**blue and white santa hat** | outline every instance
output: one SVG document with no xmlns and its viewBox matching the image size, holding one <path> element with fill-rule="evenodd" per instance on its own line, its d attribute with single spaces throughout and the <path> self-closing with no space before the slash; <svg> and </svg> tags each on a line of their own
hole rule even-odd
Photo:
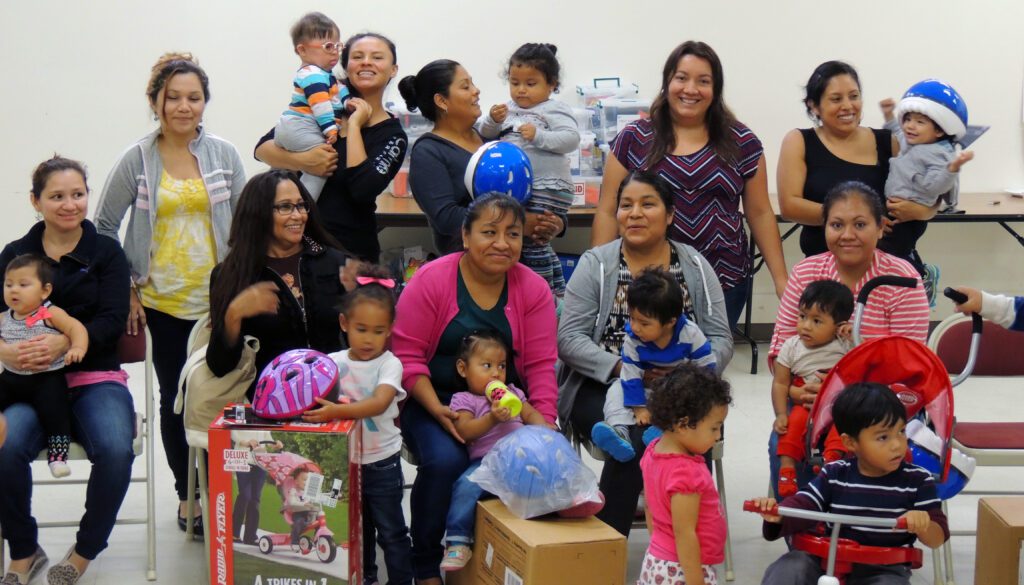
<svg viewBox="0 0 1024 585">
<path fill-rule="evenodd" d="M 958 141 L 966 135 L 968 120 L 968 111 L 965 101 L 953 87 L 947 83 L 938 79 L 926 79 L 911 86 L 905 93 L 895 109 L 896 120 L 902 120 L 904 114 L 910 112 L 920 113 L 929 117 L 941 128 L 943 132 Z"/>
</svg>

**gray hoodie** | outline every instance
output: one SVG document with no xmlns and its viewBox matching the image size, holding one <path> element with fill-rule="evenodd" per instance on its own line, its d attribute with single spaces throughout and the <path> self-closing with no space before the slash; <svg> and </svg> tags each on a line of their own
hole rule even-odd
<svg viewBox="0 0 1024 585">
<path fill-rule="evenodd" d="M 608 321 L 617 287 L 620 257 L 621 238 L 587 251 L 581 257 L 568 283 L 558 329 L 558 355 L 557 373 L 559 388 L 558 412 L 560 421 L 568 421 L 576 395 L 586 377 L 609 385 L 613 379 L 613 370 L 621 357 L 605 351 L 598 343 Z M 733 354 L 733 343 L 726 316 L 724 297 L 719 281 L 708 261 L 693 247 L 669 240 L 675 248 L 683 268 L 683 274 L 692 299 L 696 324 L 710 341 L 719 373 L 725 369 Z"/>
<path fill-rule="evenodd" d="M 98 204 L 95 220 L 98 232 L 120 241 L 118 232 L 126 211 L 131 208 L 123 245 L 130 267 L 132 279 L 138 285 L 145 284 L 149 276 L 149 264 L 152 247 L 152 228 L 155 223 L 157 205 L 154 197 L 164 168 L 157 146 L 157 139 L 161 130 L 157 129 L 126 149 L 109 173 Z M 228 251 L 229 232 L 234 209 L 246 181 L 245 173 L 239 153 L 231 143 L 215 135 L 205 132 L 201 126 L 197 137 L 189 143 L 189 149 L 198 162 L 200 173 L 210 201 L 211 219 L 216 250 L 216 262 L 222 262 Z"/>
</svg>

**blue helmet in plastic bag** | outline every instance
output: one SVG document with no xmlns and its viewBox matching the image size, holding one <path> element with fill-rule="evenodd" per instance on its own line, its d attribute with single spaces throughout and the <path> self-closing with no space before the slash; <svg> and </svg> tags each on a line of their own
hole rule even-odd
<svg viewBox="0 0 1024 585">
<path fill-rule="evenodd" d="M 937 495 L 943 500 L 949 499 L 961 491 L 971 479 L 976 465 L 974 458 L 968 456 L 956 449 L 952 449 L 950 453 L 950 466 L 945 481 L 939 481 L 943 472 L 940 454 L 944 446 L 942 440 L 918 419 L 914 419 L 907 424 L 906 433 L 909 440 L 908 448 L 912 454 L 914 465 L 924 468 L 936 477 L 936 487 Z"/>
<path fill-rule="evenodd" d="M 904 114 L 908 112 L 915 112 L 923 114 L 931 118 L 940 129 L 955 140 L 960 140 L 966 135 L 968 120 L 968 110 L 965 102 L 958 92 L 947 83 L 937 79 L 926 79 L 911 86 L 905 93 L 895 109 L 896 120 L 902 120 Z"/>
<path fill-rule="evenodd" d="M 486 143 L 474 153 L 466 169 L 465 184 L 471 196 L 475 198 L 488 192 L 497 192 L 505 194 L 524 204 L 531 196 L 533 176 L 531 163 L 523 150 L 516 145 L 506 142 L 495 141 Z"/>
</svg>

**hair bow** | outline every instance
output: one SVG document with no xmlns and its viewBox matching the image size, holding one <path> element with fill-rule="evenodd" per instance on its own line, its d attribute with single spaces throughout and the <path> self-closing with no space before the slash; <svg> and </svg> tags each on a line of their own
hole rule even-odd
<svg viewBox="0 0 1024 585">
<path fill-rule="evenodd" d="M 32 326 L 43 320 L 52 318 L 52 314 L 48 311 L 47 306 L 43 305 L 33 313 L 26 318 L 25 321 L 26 326 Z"/>
<path fill-rule="evenodd" d="M 372 284 L 377 284 L 389 289 L 394 289 L 396 284 L 394 280 L 390 278 L 379 278 L 367 276 L 358 276 L 356 279 L 357 284 L 361 286 Z"/>
</svg>

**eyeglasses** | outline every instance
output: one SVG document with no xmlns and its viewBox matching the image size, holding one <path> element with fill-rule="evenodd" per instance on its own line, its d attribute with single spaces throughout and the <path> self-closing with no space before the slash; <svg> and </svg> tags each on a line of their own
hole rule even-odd
<svg viewBox="0 0 1024 585">
<path fill-rule="evenodd" d="M 297 211 L 301 214 L 306 214 L 309 212 L 310 206 L 305 202 L 294 203 L 286 202 L 273 205 L 273 208 L 277 214 L 284 216 L 288 216 Z"/>
<path fill-rule="evenodd" d="M 340 53 L 344 48 L 344 44 L 341 42 L 335 42 L 329 41 L 321 44 L 313 43 L 307 43 L 311 46 L 319 46 L 323 48 L 326 52 L 331 53 Z"/>
</svg>

